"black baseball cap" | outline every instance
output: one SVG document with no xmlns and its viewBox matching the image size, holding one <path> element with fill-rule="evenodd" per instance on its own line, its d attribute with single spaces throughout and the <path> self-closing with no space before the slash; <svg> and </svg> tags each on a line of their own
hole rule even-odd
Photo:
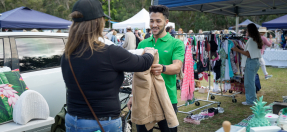
<svg viewBox="0 0 287 132">
<path fill-rule="evenodd" d="M 73 21 L 78 22 L 93 20 L 104 16 L 108 18 L 108 19 L 112 19 L 110 17 L 105 14 L 104 13 L 103 11 L 101 2 L 98 0 L 78 0 L 74 5 L 72 12 L 76 11 L 80 12 L 83 16 L 83 18 L 73 18 Z"/>
</svg>

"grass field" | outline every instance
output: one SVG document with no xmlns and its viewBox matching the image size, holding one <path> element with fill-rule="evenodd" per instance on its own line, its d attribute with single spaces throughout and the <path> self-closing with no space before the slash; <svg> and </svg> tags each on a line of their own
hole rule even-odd
<svg viewBox="0 0 287 132">
<path fill-rule="evenodd" d="M 224 109 L 224 114 L 219 114 L 209 119 L 201 121 L 201 125 L 188 124 L 183 122 L 183 118 L 187 117 L 187 114 L 178 113 L 177 116 L 180 124 L 178 128 L 178 132 L 213 132 L 217 130 L 222 127 L 222 122 L 226 120 L 230 121 L 232 124 L 236 124 L 247 117 L 252 114 L 250 106 L 245 106 L 240 103 L 245 101 L 245 94 L 238 94 L 236 97 L 238 103 L 232 103 L 231 97 L 227 97 L 217 96 L 214 101 L 219 101 Z M 263 72 L 262 73 L 261 67 L 258 72 L 260 79 L 262 89 L 258 92 L 257 97 L 264 96 L 263 100 L 268 102 L 267 104 L 271 103 L 275 101 L 282 101 L 282 96 L 287 96 L 287 69 L 282 69 L 270 67 L 267 67 L 267 70 L 270 75 L 274 76 L 268 80 L 265 80 Z M 180 107 L 179 110 L 184 111 L 189 111 L 194 109 L 198 107 L 193 104 L 185 107 Z M 206 99 L 207 94 L 202 94 L 195 91 L 195 97 L 199 99 Z M 178 90 L 178 101 L 179 101 L 178 105 L 185 104 L 180 98 L 180 90 Z M 208 84 L 205 80 L 200 82 L 202 86 L 208 86 Z M 204 102 L 200 102 L 200 106 L 208 104 Z M 136 128 L 133 123 L 133 132 L 136 132 Z M 196 114 L 201 111 L 198 111 L 193 113 Z M 154 132 L 158 132 L 160 131 L 154 130 Z M 216 108 L 216 105 L 211 106 Z"/>
</svg>

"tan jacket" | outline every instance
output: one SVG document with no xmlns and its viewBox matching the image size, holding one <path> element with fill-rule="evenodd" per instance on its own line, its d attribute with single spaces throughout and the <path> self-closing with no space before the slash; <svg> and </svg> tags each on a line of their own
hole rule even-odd
<svg viewBox="0 0 287 132">
<path fill-rule="evenodd" d="M 165 85 L 165 83 L 161 75 L 157 76 L 150 74 L 150 68 L 149 70 L 142 72 L 135 72 L 133 78 L 133 99 L 131 119 L 132 122 L 138 125 L 145 125 L 147 129 L 148 130 L 152 129 L 155 124 L 156 123 L 162 120 L 166 119 L 168 124 L 168 127 L 171 128 L 178 126 L 179 124 L 178 120 L 172 105 L 168 94 Z M 155 54 L 153 64 L 158 64 L 159 60 L 159 58 L 158 54 Z"/>
<path fill-rule="evenodd" d="M 135 33 L 129 32 L 128 31 L 125 35 L 125 39 L 124 43 L 122 47 L 126 49 L 127 50 L 135 50 L 136 48 L 136 38 L 134 34 Z"/>
</svg>

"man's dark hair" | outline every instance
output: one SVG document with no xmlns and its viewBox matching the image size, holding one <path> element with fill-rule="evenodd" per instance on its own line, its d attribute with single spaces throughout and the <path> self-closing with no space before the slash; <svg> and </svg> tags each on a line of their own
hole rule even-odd
<svg viewBox="0 0 287 132">
<path fill-rule="evenodd" d="M 151 30 L 152 29 L 146 29 L 146 31 L 148 34 Z"/>
<path fill-rule="evenodd" d="M 166 32 L 169 32 L 171 28 L 170 27 L 166 27 Z"/>
<path fill-rule="evenodd" d="M 150 6 L 149 9 L 149 13 L 153 13 L 151 12 L 158 13 L 156 12 L 162 13 L 165 17 L 167 20 L 169 16 L 169 11 L 168 7 L 167 7 L 163 5 L 156 5 L 154 6 Z"/>
</svg>

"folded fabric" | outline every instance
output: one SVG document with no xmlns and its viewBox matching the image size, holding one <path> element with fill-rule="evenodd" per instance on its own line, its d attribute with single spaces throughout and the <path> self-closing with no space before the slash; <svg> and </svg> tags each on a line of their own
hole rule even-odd
<svg viewBox="0 0 287 132">
<path fill-rule="evenodd" d="M 169 128 L 173 128 L 178 126 L 179 124 L 178 120 L 172 105 L 168 94 L 166 88 L 165 83 L 161 75 L 156 76 L 150 73 L 150 68 L 149 70 L 142 72 L 136 72 L 134 73 L 132 86 L 133 90 L 133 101 L 131 119 L 132 122 L 139 125 L 145 125 L 146 129 L 148 130 L 152 129 L 155 124 L 160 121 L 166 119 Z M 159 56 L 157 52 L 154 56 L 154 63 L 152 64 L 158 64 L 159 60 Z"/>
</svg>

